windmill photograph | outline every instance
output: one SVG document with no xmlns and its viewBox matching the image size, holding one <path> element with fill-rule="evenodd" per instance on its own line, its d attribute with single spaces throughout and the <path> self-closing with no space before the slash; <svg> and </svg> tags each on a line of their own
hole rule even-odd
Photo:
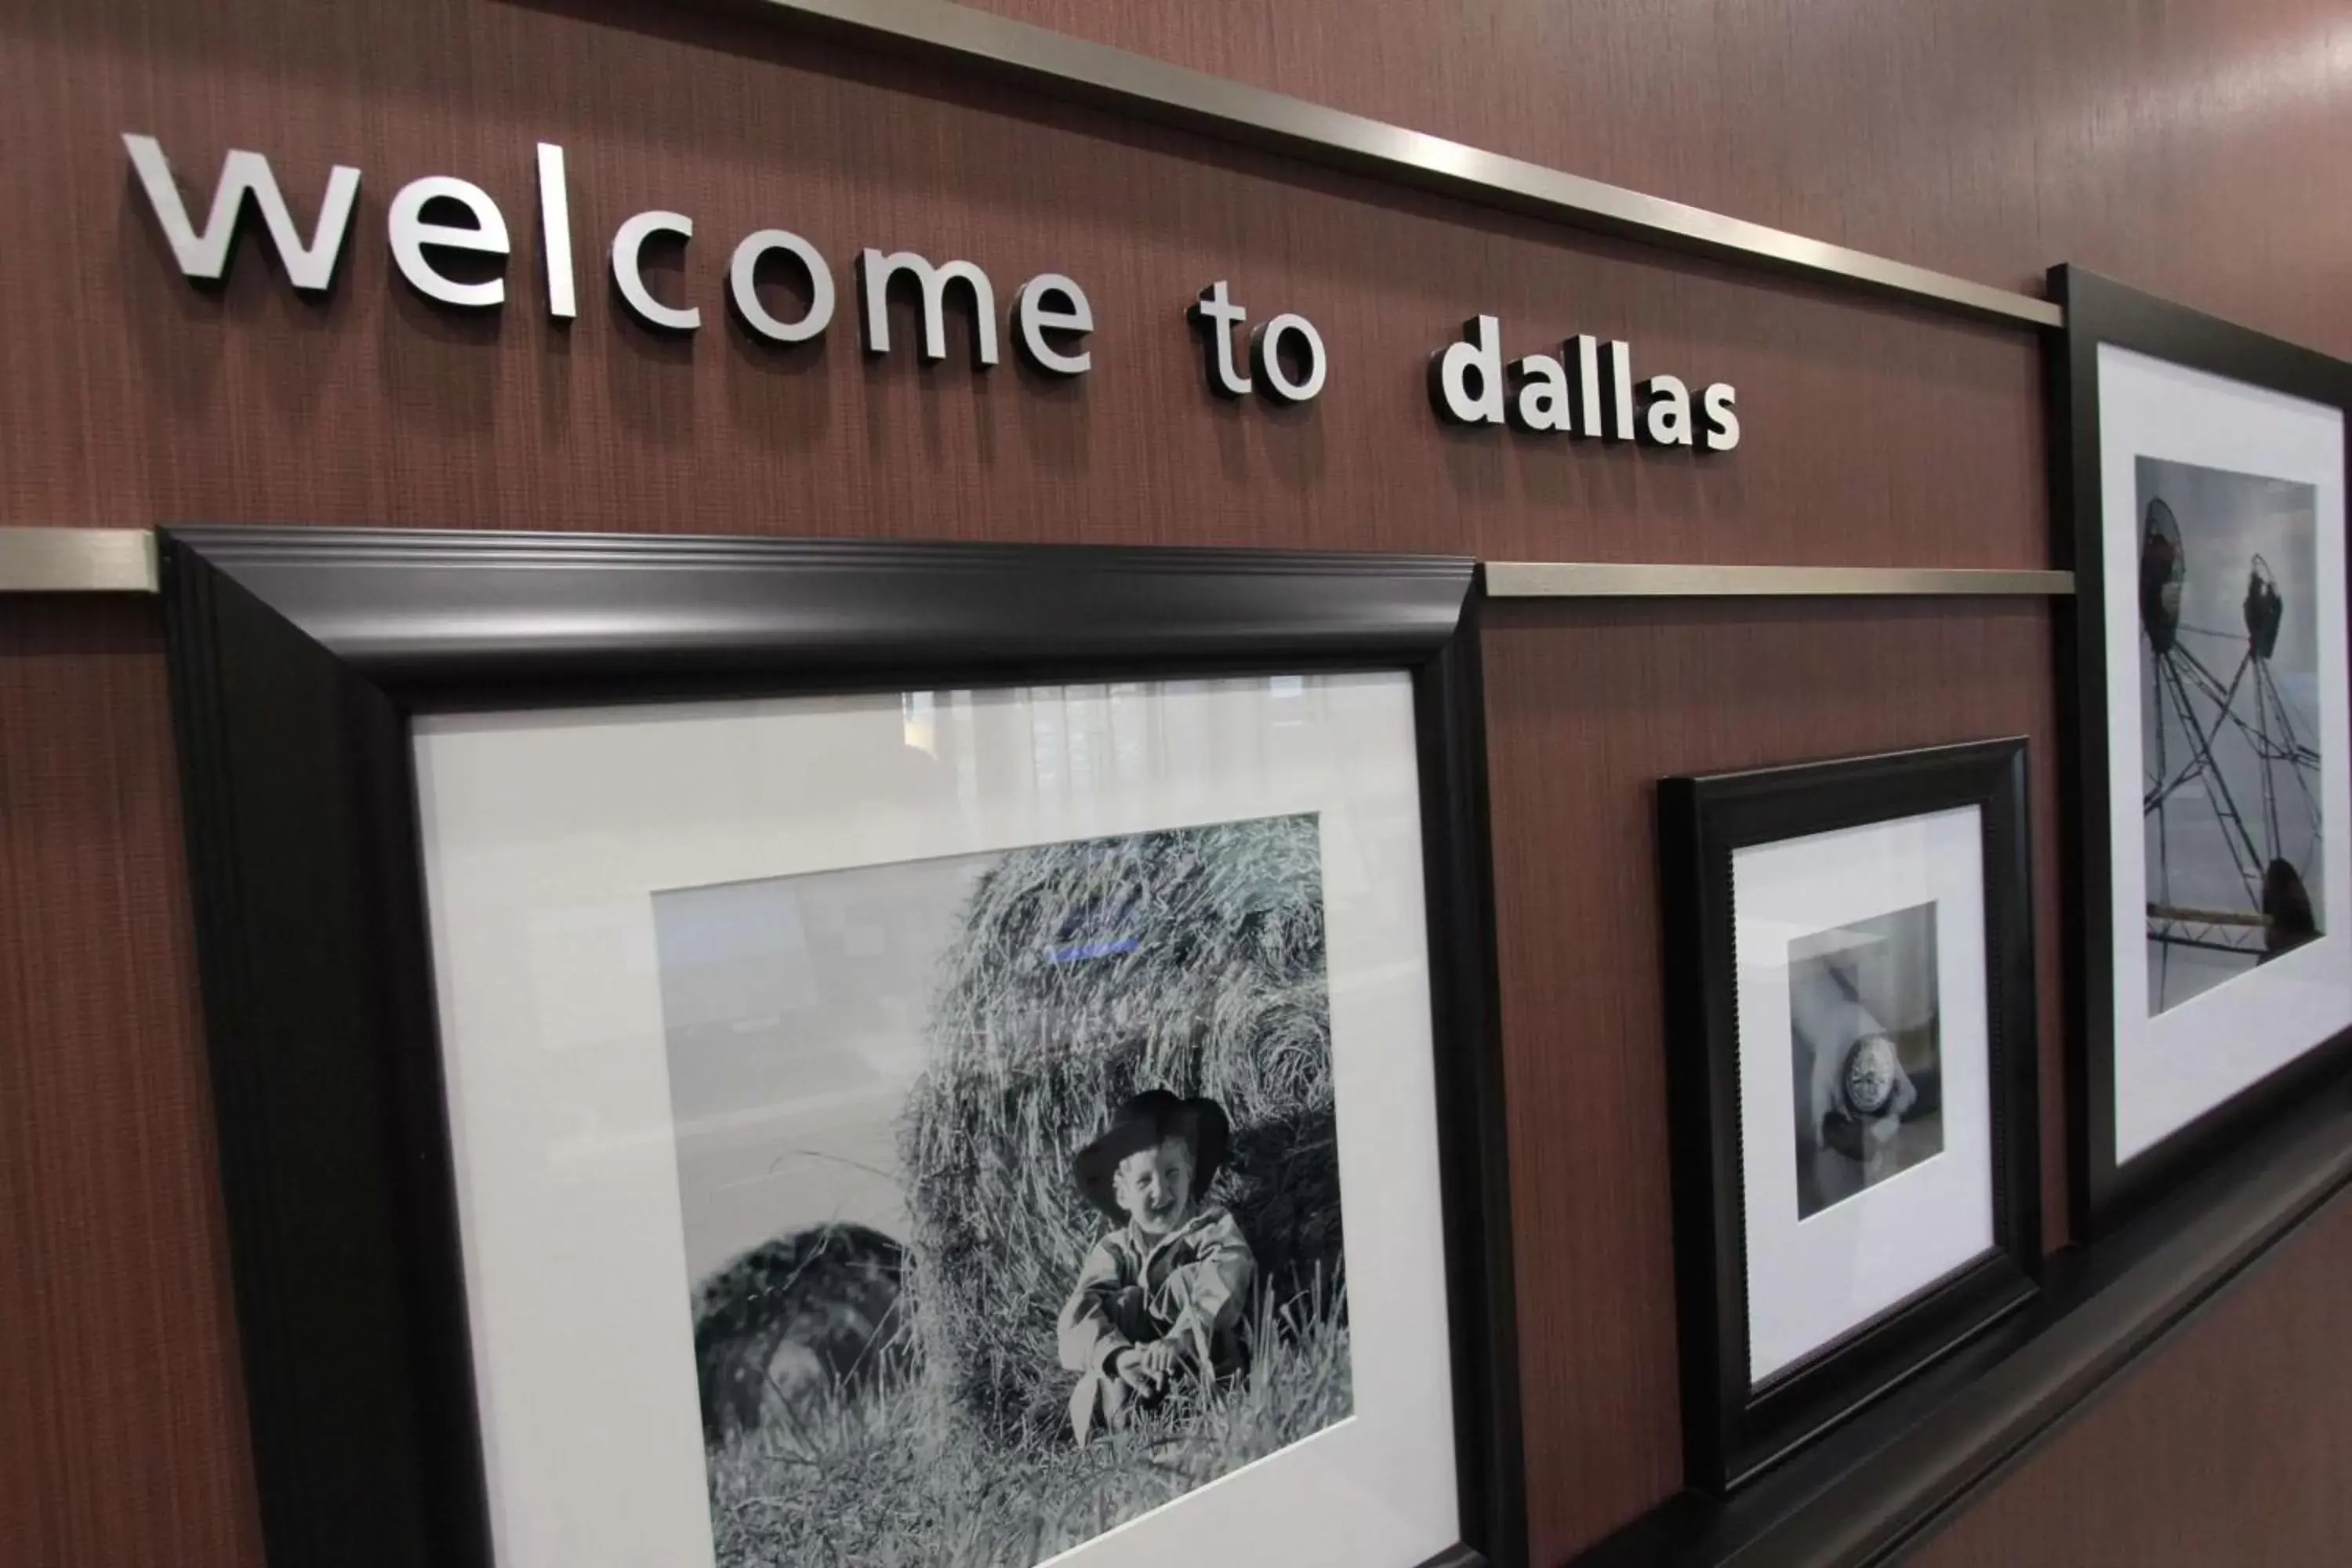
<svg viewBox="0 0 2352 1568">
<path fill-rule="evenodd" d="M 2141 457 L 2136 466 L 2141 530 L 2138 596 L 2150 1016 L 2161 1013 L 2323 934 L 2326 906 L 2322 880 L 2315 552 L 2316 492 L 2308 485 Z"/>
</svg>

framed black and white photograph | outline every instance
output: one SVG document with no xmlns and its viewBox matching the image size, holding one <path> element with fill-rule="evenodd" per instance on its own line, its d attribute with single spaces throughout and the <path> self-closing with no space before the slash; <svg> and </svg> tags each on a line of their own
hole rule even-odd
<svg viewBox="0 0 2352 1568">
<path fill-rule="evenodd" d="M 207 998 L 259 1473 L 273 1563 L 1110 1568 L 1185 1560 L 1412 1567 L 1524 1562 L 1506 1184 L 1491 1007 L 1477 710 L 1465 561 L 1226 552 L 196 530 L 165 539 Z"/>
<path fill-rule="evenodd" d="M 1669 1007 L 1670 1092 L 1686 1460 L 1692 1484 L 1719 1491 L 1735 1488 L 2030 1299 L 2040 1268 L 2033 981 L 2027 881 L 2023 742 L 2000 742 L 1661 782 L 1658 801 Z"/>
<path fill-rule="evenodd" d="M 1943 1152 L 1937 906 L 1933 900 L 1876 916 L 1846 921 L 1791 941 L 1787 952 L 1792 1103 L 1795 1110 L 1801 1221 Z"/>
<path fill-rule="evenodd" d="M 2346 921 L 2347 792 L 2346 410 L 2352 403 L 2352 366 L 2172 305 L 2073 268 L 2055 270 L 2052 292 L 2067 309 L 2065 344 L 2054 354 L 2056 510 L 2072 534 L 2078 590 L 2065 649 L 2079 740 L 2070 791 L 2084 817 L 2084 865 L 2069 902 L 2078 912 L 2082 1059 L 2074 1139 L 2078 1228 L 2094 1235 L 2238 1142 L 2316 1076 L 2340 1071 L 2352 1032 L 2352 933 Z"/>
</svg>

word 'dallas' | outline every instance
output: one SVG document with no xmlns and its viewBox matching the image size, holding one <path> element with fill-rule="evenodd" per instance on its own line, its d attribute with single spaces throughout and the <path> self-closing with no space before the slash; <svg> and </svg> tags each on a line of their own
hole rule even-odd
<svg viewBox="0 0 2352 1568">
<path fill-rule="evenodd" d="M 1581 333 L 1566 341 L 1559 356 L 1532 353 L 1504 363 L 1498 319 L 1479 314 L 1465 324 L 1462 340 L 1432 354 L 1428 371 L 1431 402 L 1441 418 L 1456 425 L 1510 425 L 1525 431 L 1671 447 L 1704 446 L 1709 451 L 1727 451 L 1737 447 L 1741 432 L 1735 408 L 1736 389 L 1727 383 L 1708 384 L 1695 397 L 1685 381 L 1667 374 L 1635 381 L 1630 344 Z"/>
</svg>

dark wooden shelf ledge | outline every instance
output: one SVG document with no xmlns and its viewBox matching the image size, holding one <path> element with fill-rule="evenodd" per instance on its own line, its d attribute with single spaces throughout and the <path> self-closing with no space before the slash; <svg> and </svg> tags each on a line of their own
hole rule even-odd
<svg viewBox="0 0 2352 1568">
<path fill-rule="evenodd" d="M 2032 1306 L 1969 1344 L 1822 1441 L 1724 1500 L 1685 1491 L 1576 1558 L 1572 1568 L 1759 1568 L 1763 1564 L 1873 1565 L 1898 1555 L 1974 1500 L 2294 1233 L 2341 1196 L 2352 1174 L 2352 1087 L 2338 1080 L 2281 1120 L 2270 1135 L 2090 1248 L 2071 1248 L 2048 1259 L 2042 1294 Z"/>
</svg>

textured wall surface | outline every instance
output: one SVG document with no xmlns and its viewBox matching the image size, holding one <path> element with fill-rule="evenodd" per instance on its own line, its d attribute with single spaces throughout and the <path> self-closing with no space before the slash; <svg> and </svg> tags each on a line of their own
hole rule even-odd
<svg viewBox="0 0 2352 1568">
<path fill-rule="evenodd" d="M 1093 0 L 976 0 L 981 8 L 1595 178 L 2000 286 L 2035 291 L 2046 266 L 2066 259 L 2340 355 L 2352 354 L 2352 300 L 2343 286 L 2344 258 L 2352 251 L 2352 169 L 2326 151 L 2341 144 L 2352 107 L 2352 13 L 2328 0 L 1616 0 L 1554 5 L 1533 0 L 1381 0 L 1370 22 L 1361 0 L 1219 0 L 1210 6 L 1104 5 Z"/>
<path fill-rule="evenodd" d="M 2210 1306 L 2107 1397 L 2092 1405 L 1911 1559 L 1922 1568 L 2205 1568 L 2224 1564 L 2317 1564 L 2343 1561 L 2352 1514 L 2342 1481 L 2352 1470 L 2352 1360 L 2343 1349 L 2352 1335 L 2352 1204 L 2338 1196 L 2280 1258 Z"/>
<path fill-rule="evenodd" d="M 205 1568 L 261 1563 L 203 1054 L 160 635 L 150 605 L 0 599 L 0 1562 L 39 1568 Z"/>
<path fill-rule="evenodd" d="M 0 523 L 134 526 L 177 520 L 1419 548 L 1519 558 L 2031 566 L 2048 560 L 2037 346 L 2029 335 L 1667 257 L 1141 126 L 801 36 L 750 5 L 710 10 L 595 0 L 297 8 L 283 0 L 19 0 L 0 17 L 0 216 L 14 241 L 0 310 Z M 1643 189 L 2013 287 L 2069 258 L 2338 352 L 2352 352 L 2352 164 L 2322 154 L 2352 121 L 2352 22 L 2327 2 L 1738 0 L 1120 5 L 990 0 L 1006 13 Z M 1675 1371 L 1649 784 L 1655 776 L 2008 733 L 2032 738 L 2048 1128 L 2058 1128 L 2053 709 L 2046 606 L 1961 601 L 1922 605 L 1516 606 L 1489 633 L 1491 731 L 1531 1499 L 1538 1561 L 1558 1563 L 1675 1486 Z M 0 1540 L 39 1565 L 258 1564 L 189 939 L 158 629 L 150 605 L 0 602 Z M 2255 1453 L 2301 1500 L 2283 1532 L 2352 1529 L 2341 1471 L 2330 1319 L 2347 1243 L 2342 1221 L 2316 1232 L 2000 1487 L 1936 1550 L 2000 1562 L 2072 1495 L 2163 1538 L 2168 1510 L 2260 1531 L 2259 1494 L 2222 1483 Z M 1514 353 L 1582 330 L 1631 337 L 1638 366 L 1738 384 L 1745 443 L 1717 460 L 1440 431 L 1426 405 L 1423 363 L 1475 310 L 1499 313 Z M 1093 299 L 1097 370 L 1078 385 L 858 353 L 847 264 L 866 245 L 979 261 L 1003 298 L 1037 270 L 1072 273 Z M 268 153 L 307 227 L 331 163 L 364 172 L 347 259 L 323 302 L 297 298 L 248 237 L 224 289 L 194 290 L 174 270 L 117 138 L 157 135 L 201 205 L 227 148 Z M 384 204 L 404 182 L 436 173 L 476 180 L 500 201 L 518 246 L 503 313 L 453 319 L 398 284 L 384 247 Z M 1332 348 L 1330 390 L 1308 411 L 1210 397 L 1181 307 L 1219 277 L 1255 313 L 1305 311 Z M 821 348 L 755 346 L 722 310 L 726 250 L 768 225 L 801 232 L 831 258 L 844 308 Z M 686 343 L 627 325 L 600 273 L 613 226 L 656 205 L 690 214 L 698 237 L 656 287 L 704 309 L 706 328 Z M 562 330 L 538 307 L 532 142 L 568 149 L 583 310 Z M 2241 1425 L 2173 1415 L 2234 1378 Z"/>
<path fill-rule="evenodd" d="M 1713 268 L 1655 267 L 1654 256 L 818 46 L 765 16 L 682 15 L 676 6 L 337 8 L 285 25 L 278 0 L 46 5 L 11 18 L 0 89 L 0 216 L 36 247 L 11 272 L 16 372 L 0 390 L 11 520 L 93 524 L 177 519 L 1209 542 L 1454 550 L 1501 557 L 2038 565 L 2043 548 L 2037 358 L 2032 338 Z M 1571 447 L 1564 438 L 1442 435 L 1425 398 L 1425 359 L 1478 310 L 1501 316 L 1510 353 L 1537 351 L 1577 331 L 1631 337 L 1636 365 L 1740 387 L 1745 440 L 1735 460 Z M 865 360 L 852 331 L 849 264 L 865 246 L 969 258 L 989 270 L 1000 301 L 1036 271 L 1067 272 L 1090 291 L 1096 369 L 1079 384 L 1046 384 L 1020 367 Z M 361 203 L 338 287 L 323 303 L 299 298 L 249 246 L 217 295 L 194 290 L 173 267 L 118 139 L 126 129 L 155 135 L 202 203 L 229 147 L 268 153 L 307 226 L 335 163 L 362 169 Z M 475 180 L 499 200 L 520 249 L 504 311 L 469 320 L 424 304 L 393 272 L 383 214 L 399 184 L 435 173 Z M 1308 412 L 1208 395 L 1185 306 L 1218 278 L 1255 313 L 1305 312 L 1331 346 L 1329 388 Z M 794 352 L 753 345 L 723 310 L 726 256 L 741 235 L 772 225 L 802 233 L 831 258 L 844 305 L 821 344 Z M 650 335 L 616 308 L 600 268 L 614 227 L 650 206 L 692 216 L 698 237 L 656 287 L 706 315 L 692 341 Z M 580 319 L 560 329 L 535 304 L 534 140 L 566 147 L 582 278 Z"/>
</svg>

